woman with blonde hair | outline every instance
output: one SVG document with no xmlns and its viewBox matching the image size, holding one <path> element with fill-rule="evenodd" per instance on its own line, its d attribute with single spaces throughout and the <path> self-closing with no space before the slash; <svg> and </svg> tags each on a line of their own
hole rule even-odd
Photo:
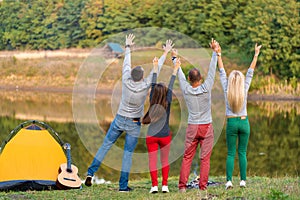
<svg viewBox="0 0 300 200">
<path fill-rule="evenodd" d="M 234 162 L 236 150 L 236 141 L 238 138 L 238 148 L 239 164 L 241 181 L 240 182 L 240 187 L 246 187 L 247 156 L 246 158 L 247 147 L 250 133 L 250 127 L 247 114 L 247 96 L 248 92 L 256 65 L 261 46 L 257 46 L 255 43 L 255 54 L 253 58 L 252 62 L 247 72 L 246 77 L 239 71 L 235 70 L 232 71 L 227 79 L 226 73 L 223 64 L 221 56 L 221 48 L 219 49 L 218 56 L 218 63 L 221 83 L 223 88 L 224 92 L 226 107 L 227 126 L 226 127 L 226 140 L 228 152 L 227 151 L 226 170 L 226 176 L 227 182 L 225 186 L 227 190 L 228 189 L 233 187 L 232 180 L 232 175 L 234 167 Z"/>
</svg>

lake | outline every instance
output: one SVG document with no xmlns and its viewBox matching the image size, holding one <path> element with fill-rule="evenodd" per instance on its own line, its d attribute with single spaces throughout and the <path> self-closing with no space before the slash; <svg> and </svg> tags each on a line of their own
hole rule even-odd
<svg viewBox="0 0 300 200">
<path fill-rule="evenodd" d="M 59 135 L 63 141 L 71 144 L 72 161 L 79 169 L 79 175 L 83 179 L 88 168 L 117 110 L 119 97 L 118 88 L 115 88 L 113 93 L 101 91 L 91 98 L 86 98 L 85 94 L 72 95 L 72 92 L 19 91 L 15 90 L 8 91 L 0 90 L 0 106 L 1 110 L 0 123 L 1 130 L 0 135 L 0 143 L 4 141 L 12 129 L 27 120 L 40 120 L 51 126 Z M 300 169 L 299 162 L 300 153 L 299 149 L 300 141 L 300 101 L 248 101 L 248 114 L 251 127 L 251 133 L 248 148 L 248 176 L 266 176 L 270 177 L 291 176 L 299 176 Z M 170 124 L 173 135 L 170 157 L 171 168 L 170 175 L 175 176 L 179 175 L 183 151 L 187 112 L 179 91 L 175 91 L 171 111 Z M 225 176 L 226 149 L 224 122 L 224 105 L 223 96 L 215 96 L 212 105 L 215 134 L 215 143 L 211 159 L 211 167 L 210 176 Z M 96 174 L 100 178 L 118 182 L 124 143 L 123 136 L 116 143 L 106 157 L 101 167 Z M 133 159 L 131 179 L 138 179 L 142 177 L 149 177 L 147 151 L 145 143 L 145 138 L 147 127 L 143 126 L 140 138 Z M 199 154 L 195 155 L 192 166 L 191 173 L 199 173 Z M 236 156 L 234 175 L 238 176 L 238 160 Z"/>
</svg>

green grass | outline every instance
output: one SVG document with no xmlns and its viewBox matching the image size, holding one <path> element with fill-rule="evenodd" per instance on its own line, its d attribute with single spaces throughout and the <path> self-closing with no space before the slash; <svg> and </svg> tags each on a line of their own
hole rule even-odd
<svg viewBox="0 0 300 200">
<path fill-rule="evenodd" d="M 190 189 L 185 193 L 179 193 L 177 187 L 178 177 L 171 177 L 169 180 L 169 185 L 170 193 L 165 194 L 160 192 L 156 194 L 148 194 L 151 184 L 149 179 L 138 180 L 130 181 L 129 184 L 135 191 L 128 193 L 118 193 L 118 183 L 95 185 L 91 187 L 86 187 L 84 184 L 82 189 L 67 190 L 37 191 L 15 192 L 0 192 L 0 199 L 118 199 L 122 200 L 129 199 L 150 199 L 160 199 L 169 200 L 177 199 L 184 200 L 182 199 L 193 200 L 200 199 L 206 195 L 206 192 L 200 191 L 197 189 Z M 235 188 L 226 191 L 223 184 L 216 186 L 209 186 L 207 192 L 210 198 L 208 199 L 277 199 L 299 199 L 300 194 L 299 183 L 299 178 L 289 177 L 276 178 L 258 177 L 249 177 L 247 183 L 247 188 L 238 188 L 239 181 L 237 177 L 233 181 Z M 224 183 L 225 177 L 210 177 L 210 180 Z"/>
</svg>

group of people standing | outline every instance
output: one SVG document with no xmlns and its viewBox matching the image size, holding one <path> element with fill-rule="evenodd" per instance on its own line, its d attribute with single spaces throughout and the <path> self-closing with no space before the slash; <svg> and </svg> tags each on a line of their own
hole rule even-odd
<svg viewBox="0 0 300 200">
<path fill-rule="evenodd" d="M 226 176 L 227 178 L 226 189 L 233 187 L 232 178 L 236 148 L 236 141 L 238 138 L 238 150 L 241 180 L 240 184 L 241 188 L 246 186 L 246 175 L 247 161 L 246 154 L 248 141 L 250 133 L 250 127 L 247 115 L 247 96 L 257 59 L 261 46 L 255 45 L 255 55 L 245 78 L 241 72 L 233 70 L 227 78 L 222 60 L 220 43 L 212 39 L 210 46 L 213 51 L 208 73 L 204 82 L 199 70 L 195 67 L 189 71 L 187 80 L 181 68 L 181 63 L 176 49 L 173 49 L 174 44 L 171 40 L 167 40 L 164 46 L 164 53 L 159 59 L 155 57 L 153 60 L 153 68 L 149 75 L 144 78 L 144 71 L 142 67 L 138 66 L 131 68 L 131 59 L 130 48 L 134 43 L 133 41 L 135 37 L 132 33 L 126 36 L 125 55 L 122 72 L 122 95 L 118 111 L 104 139 L 103 143 L 97 152 L 88 170 L 85 185 L 92 186 L 92 178 L 100 166 L 106 154 L 123 132 L 126 133 L 119 187 L 119 192 L 129 192 L 133 189 L 128 186 L 129 175 L 132 163 L 132 155 L 136 146 L 140 132 L 141 124 L 149 124 L 147 133 L 146 142 L 148 151 L 149 167 L 152 185 L 149 193 L 158 193 L 158 185 L 157 157 L 159 149 L 162 168 L 162 192 L 169 193 L 168 183 L 169 165 L 168 159 L 172 137 L 172 133 L 169 126 L 169 118 L 172 99 L 172 90 L 177 74 L 179 82 L 188 110 L 188 124 L 185 137 L 185 145 L 178 186 L 179 192 L 185 192 L 192 162 L 198 146 L 200 144 L 201 151 L 200 158 L 200 169 L 199 190 L 206 190 L 209 175 L 210 165 L 210 157 L 212 152 L 214 137 L 211 110 L 211 93 L 215 77 L 217 62 L 219 69 L 221 82 L 224 92 L 226 107 L 227 124 L 226 129 L 226 141 L 228 150 L 226 164 Z M 174 66 L 168 87 L 163 83 L 157 83 L 157 77 L 170 50 Z M 144 104 L 150 87 L 150 105 L 144 116 Z"/>
</svg>

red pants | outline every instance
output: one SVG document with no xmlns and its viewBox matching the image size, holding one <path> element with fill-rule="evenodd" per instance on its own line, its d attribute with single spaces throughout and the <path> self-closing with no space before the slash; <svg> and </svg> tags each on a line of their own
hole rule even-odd
<svg viewBox="0 0 300 200">
<path fill-rule="evenodd" d="M 160 149 L 160 156 L 162 168 L 162 185 L 168 185 L 169 164 L 168 158 L 169 156 L 171 137 L 171 133 L 170 131 L 170 135 L 166 137 L 158 138 L 160 137 L 155 137 L 147 136 L 146 139 L 146 144 L 148 149 L 149 165 L 150 173 L 152 182 L 152 186 L 158 186 L 158 179 L 157 181 L 158 175 L 157 166 L 157 162 L 158 146 Z"/>
<path fill-rule="evenodd" d="M 179 189 L 186 188 L 186 186 L 190 172 L 191 165 L 195 154 L 197 149 L 198 144 L 200 144 L 201 152 L 200 158 L 201 162 L 200 167 L 200 172 L 199 187 L 201 190 L 205 190 L 207 186 L 208 178 L 210 167 L 210 158 L 212 150 L 214 139 L 213 128 L 211 123 L 209 124 L 189 124 L 186 130 L 185 149 L 181 167 L 179 182 Z"/>
</svg>

